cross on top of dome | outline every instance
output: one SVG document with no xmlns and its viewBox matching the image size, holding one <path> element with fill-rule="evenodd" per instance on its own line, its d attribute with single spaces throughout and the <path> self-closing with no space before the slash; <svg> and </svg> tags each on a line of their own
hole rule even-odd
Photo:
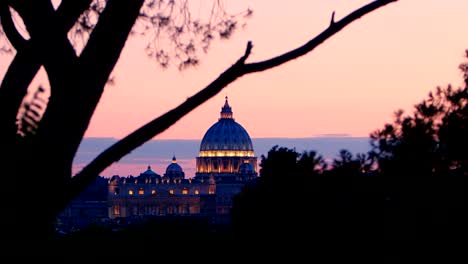
<svg viewBox="0 0 468 264">
<path fill-rule="evenodd" d="M 221 114 L 221 118 L 227 118 L 232 119 L 233 117 L 233 113 L 231 108 L 228 102 L 228 98 L 226 95 L 225 99 L 225 103 L 223 107 L 222 106 Z"/>
</svg>

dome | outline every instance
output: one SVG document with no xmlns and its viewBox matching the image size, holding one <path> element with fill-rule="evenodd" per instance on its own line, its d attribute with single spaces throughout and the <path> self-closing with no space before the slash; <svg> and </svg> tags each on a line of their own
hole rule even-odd
<svg viewBox="0 0 468 264">
<path fill-rule="evenodd" d="M 133 180 L 129 180 L 129 182 L 137 183 L 138 182 L 143 183 L 154 182 L 161 179 L 161 176 L 153 171 L 151 168 L 151 166 L 148 166 L 147 170 L 144 172 L 140 173 L 140 176 L 139 176 L 132 181 Z"/>
<path fill-rule="evenodd" d="M 200 145 L 200 151 L 213 151 L 222 150 L 233 151 L 249 151 L 253 152 L 253 147 L 251 139 L 249 135 L 245 129 L 233 119 L 232 114 L 231 107 L 229 106 L 227 96 L 226 98 L 225 105 L 222 107 L 221 116 L 217 123 L 211 126 L 205 134 Z"/>
<path fill-rule="evenodd" d="M 185 175 L 180 165 L 178 164 L 175 156 L 173 156 L 171 164 L 167 166 L 164 176 L 165 179 L 172 179 L 170 180 L 179 179 L 184 179 Z"/>
<path fill-rule="evenodd" d="M 158 174 L 154 172 L 151 168 L 151 166 L 148 166 L 147 170 L 145 172 L 141 173 L 141 176 L 159 176 Z"/>
<path fill-rule="evenodd" d="M 208 129 L 201 141 L 199 155 L 196 159 L 196 171 L 195 180 L 209 180 L 212 176 L 215 181 L 221 180 L 223 181 L 236 180 L 247 180 L 256 177 L 257 159 L 255 155 L 252 142 L 248 133 L 241 125 L 234 121 L 232 110 L 228 102 L 227 96 L 224 105 L 221 109 L 220 117 L 218 121 Z M 241 169 L 242 163 L 249 163 Z M 241 171 L 246 173 L 241 175 Z"/>
<path fill-rule="evenodd" d="M 166 170 L 166 174 L 181 174 L 184 172 L 179 164 L 177 164 L 177 161 L 175 155 L 172 160 L 172 163 L 168 166 Z"/>
</svg>

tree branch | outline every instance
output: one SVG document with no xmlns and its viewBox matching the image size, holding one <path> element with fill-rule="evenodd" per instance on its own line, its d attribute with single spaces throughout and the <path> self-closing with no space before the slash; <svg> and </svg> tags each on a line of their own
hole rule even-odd
<svg viewBox="0 0 468 264">
<path fill-rule="evenodd" d="M 188 113 L 218 93 L 225 87 L 240 77 L 246 74 L 273 68 L 307 53 L 347 25 L 364 15 L 371 12 L 376 9 L 396 0 L 377 0 L 355 11 L 333 25 L 303 46 L 297 49 L 266 61 L 257 63 L 245 64 L 245 61 L 250 54 L 252 47 L 251 41 L 248 43 L 245 53 L 237 62 L 225 71 L 216 79 L 206 87 L 177 107 L 146 124 L 105 150 L 81 171 L 73 177 L 69 184 L 67 193 L 71 199 L 77 195 L 100 174 L 103 170 L 129 153 L 168 128 L 179 120 Z"/>
<path fill-rule="evenodd" d="M 140 12 L 144 0 L 109 0 L 104 10 L 100 16 L 99 20 L 91 34 L 86 46 L 83 50 L 80 58 L 80 62 L 84 68 L 94 75 L 101 75 L 106 76 L 105 83 L 119 57 L 121 51 Z"/>
<path fill-rule="evenodd" d="M 335 11 L 333 11 L 332 14 L 330 23 L 330 27 L 332 27 L 335 23 L 334 19 L 335 15 Z"/>
<path fill-rule="evenodd" d="M 89 184 L 94 180 L 96 176 L 115 161 L 119 160 L 133 150 L 152 138 L 156 135 L 164 131 L 188 113 L 221 91 L 222 89 L 242 75 L 242 71 L 243 63 L 249 55 L 252 47 L 251 42 L 248 42 L 245 54 L 238 61 L 225 71 L 216 79 L 206 87 L 177 107 L 141 127 L 103 152 L 80 172 L 72 178 L 68 193 L 73 197 L 78 194 Z"/>
<path fill-rule="evenodd" d="M 269 69 L 280 65 L 284 63 L 297 58 L 311 51 L 316 47 L 339 31 L 352 22 L 358 19 L 364 15 L 369 13 L 375 10 L 392 2 L 395 2 L 399 0 L 377 0 L 356 10 L 337 22 L 331 23 L 329 27 L 321 33 L 311 40 L 302 46 L 276 57 L 263 61 L 246 65 L 247 71 L 248 73 L 257 72 Z"/>
<path fill-rule="evenodd" d="M 62 1 L 56 12 L 57 18 L 60 22 L 57 24 L 63 25 L 63 29 L 67 32 L 74 26 L 77 20 L 84 11 L 88 9 L 92 1 L 93 0 L 62 0 Z"/>
<path fill-rule="evenodd" d="M 0 87 L 0 142 L 5 143 L 12 144 L 13 139 L 17 132 L 16 118 L 23 99 L 26 95 L 28 87 L 37 73 L 41 66 L 37 58 L 34 57 L 35 54 L 29 42 L 21 50 L 17 50 L 16 54 L 9 66 L 7 71 L 5 74 Z"/>
<path fill-rule="evenodd" d="M 246 50 L 243 57 L 240 58 L 236 64 L 245 64 L 245 60 L 250 56 L 252 48 L 253 48 L 252 42 L 250 41 L 248 41 L 247 45 Z"/>
<path fill-rule="evenodd" d="M 12 45 L 16 50 L 19 50 L 23 48 L 27 42 L 18 31 L 15 26 L 11 16 L 11 13 L 9 9 L 9 5 L 4 4 L 0 6 L 0 19 L 1 24 L 6 36 Z"/>
<path fill-rule="evenodd" d="M 0 88 L 0 133 L 6 141 L 12 142 L 8 138 L 16 134 L 16 127 L 15 123 L 17 114 L 22 101 L 27 91 L 29 85 L 39 70 L 41 65 L 33 50 L 31 43 L 29 43 L 22 48 L 12 43 L 17 52 L 2 81 Z M 72 0 L 64 0 L 56 12 L 58 19 L 62 21 L 56 24 L 65 24 L 64 30 L 69 31 L 76 21 L 79 16 L 89 7 L 91 0 L 82 0 L 78 1 Z M 4 23 L 2 13 L 2 25 L 4 28 L 8 27 Z"/>
<path fill-rule="evenodd" d="M 144 0 L 109 0 L 100 16 L 97 24 L 91 34 L 86 46 L 77 60 L 77 67 L 72 77 L 68 78 L 66 86 L 61 90 L 57 100 L 52 101 L 52 95 L 37 134 L 62 143 L 53 146 L 67 148 L 56 152 L 61 154 L 60 158 L 68 158 L 71 164 L 81 141 L 103 92 L 106 83 L 119 57 L 132 28 L 137 18 Z M 70 83 L 74 78 L 75 82 Z M 70 178 L 71 170 L 68 175 Z"/>
</svg>

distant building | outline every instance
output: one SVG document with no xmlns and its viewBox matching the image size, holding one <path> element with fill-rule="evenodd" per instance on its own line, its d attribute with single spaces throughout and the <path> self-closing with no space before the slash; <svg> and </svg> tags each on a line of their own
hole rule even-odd
<svg viewBox="0 0 468 264">
<path fill-rule="evenodd" d="M 232 110 L 226 97 L 225 103 L 221 110 L 220 117 L 218 121 L 208 129 L 201 142 L 199 155 L 196 159 L 196 173 L 194 178 L 186 179 L 184 172 L 174 156 L 162 177 L 150 168 L 136 177 L 126 177 L 114 176 L 109 180 L 108 189 L 108 214 L 110 218 L 142 216 L 168 216 L 172 215 L 189 216 L 205 216 L 212 217 L 218 222 L 228 221 L 233 196 L 240 192 L 246 183 L 253 181 L 257 178 L 257 163 L 251 139 L 246 130 L 241 125 L 234 121 Z"/>
<path fill-rule="evenodd" d="M 153 171 L 149 165 L 147 170 L 136 177 L 125 177 L 113 176 L 109 181 L 108 195 L 109 207 L 109 218 L 121 217 L 142 216 L 189 215 L 206 213 L 210 213 L 210 208 L 205 204 L 211 199 L 208 195 L 215 194 L 216 186 L 213 181 L 208 181 L 196 182 L 191 179 L 185 179 L 184 173 L 180 167 L 176 162 L 175 156 L 168 167 L 163 177 Z M 177 170 L 171 170 L 176 166 Z"/>
</svg>

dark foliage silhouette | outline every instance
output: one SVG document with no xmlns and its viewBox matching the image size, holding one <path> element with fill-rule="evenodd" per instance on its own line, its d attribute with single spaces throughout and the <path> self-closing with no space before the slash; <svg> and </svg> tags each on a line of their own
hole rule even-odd
<svg viewBox="0 0 468 264">
<path fill-rule="evenodd" d="M 468 205 L 468 189 L 467 166 L 466 146 L 468 108 L 467 63 L 461 65 L 465 80 L 465 87 L 454 89 L 450 86 L 445 89 L 439 88 L 416 106 L 413 115 L 404 117 L 402 112 L 398 111 L 393 124 L 388 124 L 371 135 L 372 150 L 367 154 L 354 155 L 346 150 L 342 150 L 329 166 L 324 165 L 320 157 L 315 158 L 315 152 L 300 154 L 291 149 L 276 146 L 269 151 L 267 156 L 262 156 L 260 177 L 256 185 L 247 187 L 235 198 L 232 212 L 234 233 L 241 239 L 249 236 L 249 241 L 285 246 L 300 245 L 301 238 L 312 244 L 338 249 L 369 250 L 385 251 L 391 254 L 398 252 L 413 251 L 414 244 L 431 250 L 449 245 L 453 246 L 468 233 L 465 210 Z"/>
<path fill-rule="evenodd" d="M 277 245 L 299 246 L 303 240 L 311 244 L 320 243 L 324 246 L 334 243 L 348 243 L 352 241 L 354 236 L 359 232 L 361 237 L 370 236 L 372 232 L 365 232 L 363 222 L 369 229 L 381 213 L 382 205 L 377 203 L 384 202 L 383 197 L 379 197 L 379 191 L 374 187 L 380 187 L 375 182 L 376 178 L 368 175 L 355 165 L 360 163 L 360 158 L 353 158 L 349 152 L 345 151 L 340 152 L 347 158 L 335 160 L 333 169 L 325 169 L 326 165 L 322 158 L 313 152 L 299 154 L 293 150 L 282 147 L 274 147 L 269 151 L 267 156 L 262 156 L 260 177 L 256 185 L 247 187 L 242 193 L 235 197 L 232 213 L 234 234 L 239 235 L 238 240 L 245 236 L 257 243 L 269 243 Z"/>
<path fill-rule="evenodd" d="M 445 89 L 438 87 L 434 92 L 430 92 L 427 99 L 416 105 L 413 115 L 404 116 L 403 111 L 397 111 L 394 123 L 385 125 L 384 129 L 375 131 L 371 134 L 373 149 L 371 155 L 375 157 L 379 168 L 379 173 L 385 183 L 389 198 L 398 210 L 393 216 L 395 221 L 400 223 L 398 229 L 394 230 L 395 234 L 415 239 L 422 237 L 432 241 L 436 238 L 443 240 L 451 240 L 466 235 L 467 229 L 465 223 L 467 219 L 463 212 L 464 208 L 468 205 L 467 184 L 468 169 L 467 165 L 468 157 L 465 150 L 468 146 L 466 136 L 468 132 L 468 88 L 466 80 L 467 72 L 466 62 L 460 66 L 465 80 L 465 87 L 454 89 L 450 85 Z"/>
</svg>

